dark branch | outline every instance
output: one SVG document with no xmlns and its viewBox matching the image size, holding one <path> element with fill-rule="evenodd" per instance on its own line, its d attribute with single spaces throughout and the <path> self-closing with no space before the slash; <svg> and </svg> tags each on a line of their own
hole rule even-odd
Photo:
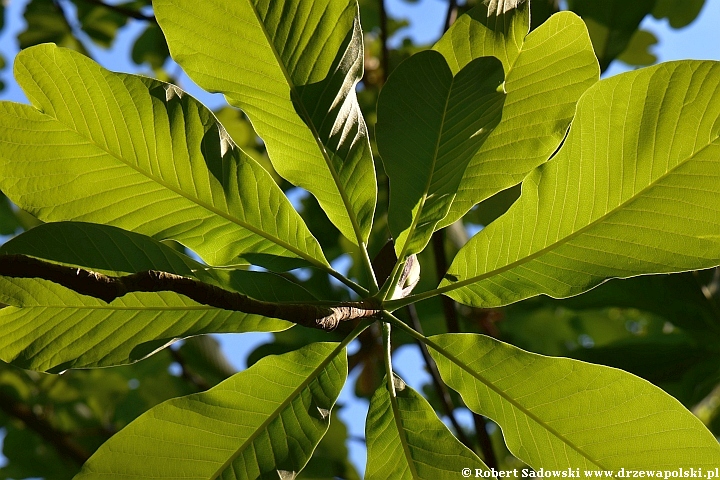
<svg viewBox="0 0 720 480">
<path fill-rule="evenodd" d="M 486 465 L 492 468 L 498 468 L 498 464 L 491 441 L 486 429 L 486 422 L 485 418 L 472 411 L 473 419 L 478 440 Z M 445 236 L 443 230 L 439 230 L 432 235 L 432 239 L 436 270 L 438 281 L 441 281 L 447 271 L 448 266 L 445 251 Z M 459 333 L 460 330 L 457 311 L 454 300 L 443 295 L 441 297 L 447 330 L 451 333 Z"/>
<path fill-rule="evenodd" d="M 448 3 L 447 11 L 443 29 L 443 32 L 446 32 L 456 19 L 457 15 L 457 0 L 449 0 Z"/>
<path fill-rule="evenodd" d="M 380 32 L 381 55 L 382 85 L 386 82 L 390 72 L 389 64 L 388 33 L 388 19 L 384 0 L 379 0 Z"/>
<path fill-rule="evenodd" d="M 195 373 L 187 364 L 182 354 L 176 348 L 169 348 L 168 351 L 175 362 L 180 366 L 181 370 L 180 378 L 182 378 L 195 387 L 200 391 L 204 391 L 209 390 L 212 386 L 201 376 Z"/>
<path fill-rule="evenodd" d="M 83 0 L 81 1 L 103 7 L 107 9 L 128 17 L 140 20 L 151 22 L 157 22 L 155 17 L 152 15 L 146 15 L 138 11 L 126 8 L 120 5 L 116 5 L 108 4 L 100 0 Z"/>
<path fill-rule="evenodd" d="M 424 343 L 417 341 L 422 355 L 432 379 L 433 385 L 440 399 L 444 412 L 448 416 L 453 427 L 457 433 L 457 437 L 464 445 L 473 451 L 473 446 L 454 415 L 454 406 L 447 387 L 443 382 L 441 378 L 436 364 L 430 355 L 427 347 Z M 415 305 L 411 303 L 407 308 L 412 327 L 419 333 L 423 333 L 421 324 L 418 317 Z"/>
<path fill-rule="evenodd" d="M 23 255 L 0 255 L 0 275 L 17 278 L 40 278 L 57 283 L 76 292 L 109 302 L 130 292 L 150 292 L 171 291 L 185 296 L 199 303 L 213 307 L 286 320 L 304 326 L 330 331 L 335 329 L 340 322 L 376 316 L 380 311 L 363 302 L 346 302 L 331 306 L 324 306 L 305 304 L 288 304 L 259 301 L 242 294 L 230 291 L 189 278 L 165 272 L 150 270 L 120 277 L 110 276 L 80 268 L 68 267 L 47 262 Z"/>
<path fill-rule="evenodd" d="M 90 457 L 89 453 L 79 445 L 66 433 L 58 430 L 45 419 L 35 414 L 32 409 L 25 404 L 17 401 L 10 396 L 0 391 L 0 409 L 8 415 L 22 421 L 25 426 L 34 431 L 55 448 L 62 457 L 69 458 L 81 465 Z"/>
</svg>

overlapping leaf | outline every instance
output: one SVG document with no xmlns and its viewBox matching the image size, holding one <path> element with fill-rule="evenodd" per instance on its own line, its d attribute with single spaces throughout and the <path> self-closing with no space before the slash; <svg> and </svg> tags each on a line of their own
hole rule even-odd
<svg viewBox="0 0 720 480">
<path fill-rule="evenodd" d="M 430 480 L 457 479 L 461 468 L 471 468 L 474 475 L 476 470 L 489 470 L 483 462 L 456 438 L 440 420 L 431 406 L 423 397 L 396 377 L 395 382 L 396 398 L 391 398 L 391 394 L 385 385 L 381 386 L 372 397 L 366 425 L 368 452 L 366 479 L 426 479 Z"/>
<path fill-rule="evenodd" d="M 109 303 L 80 294 L 45 280 L 0 278 L 0 302 L 11 305 L 0 310 L 0 359 L 24 368 L 52 371 L 123 364 L 139 360 L 179 338 L 206 333 L 211 333 L 284 330 L 290 326 L 289 322 L 215 308 L 197 303 L 183 296 L 170 292 L 128 294 Z M 82 266 L 112 274 L 157 269 L 184 276 L 191 277 L 243 293 L 259 300 L 278 302 L 296 302 L 313 301 L 312 296 L 303 289 L 279 276 L 265 272 L 212 270 L 148 237 L 107 226 L 69 222 L 63 222 L 39 226 L 10 241 L 0 249 L 0 254 L 25 253 L 50 262 Z"/>
<path fill-rule="evenodd" d="M 235 263 L 240 256 L 247 262 L 283 269 L 307 262 L 322 267 L 327 265 L 319 246 L 293 208 L 266 171 L 234 145 L 210 111 L 176 87 L 143 77 L 111 73 L 79 54 L 49 45 L 42 45 L 21 51 L 15 62 L 15 76 L 35 106 L 0 102 L 0 187 L 15 203 L 44 220 L 78 220 L 109 224 L 162 239 L 173 238 L 191 248 L 211 264 Z"/>
<path fill-rule="evenodd" d="M 397 256 L 418 253 L 426 246 L 436 226 L 447 215 L 469 161 L 483 144 L 500 120 L 505 95 L 497 90 L 503 79 L 502 64 L 492 56 L 474 59 L 454 75 L 442 55 L 434 51 L 426 51 L 417 54 L 401 64 L 393 73 L 381 93 L 378 103 L 377 143 L 390 183 L 389 228 L 394 237 Z"/>
<path fill-rule="evenodd" d="M 209 391 L 168 401 L 150 410 L 110 439 L 91 458 L 75 478 L 79 480 L 107 476 L 118 479 L 156 478 L 237 479 L 272 478 L 290 479 L 304 466 L 329 425 L 331 410 L 347 376 L 347 360 L 343 343 L 316 343 L 284 355 L 266 357 L 247 370 L 237 374 Z"/>
<path fill-rule="evenodd" d="M 263 139 L 276 171 L 292 183 L 306 189 L 316 197 L 330 219 L 346 237 L 357 244 L 368 242 L 376 196 L 375 176 L 366 127 L 356 99 L 355 88 L 363 73 L 363 47 L 356 0 L 243 0 L 232 2 L 217 0 L 204 2 L 201 9 L 194 0 L 159 0 L 154 2 L 155 13 L 168 41 L 171 55 L 200 86 L 210 91 L 223 92 L 231 104 L 244 110 Z"/>
<path fill-rule="evenodd" d="M 558 298 L 580 293 L 610 277 L 627 277 L 647 273 L 673 272 L 710 267 L 720 264 L 720 64 L 713 62 L 683 61 L 631 72 L 604 80 L 589 90 L 580 101 L 571 132 L 557 156 L 531 174 L 523 184 L 521 197 L 506 214 L 475 236 L 457 255 L 441 285 L 456 300 L 474 306 L 502 305 L 542 293 Z"/>
<path fill-rule="evenodd" d="M 444 380 L 461 395 L 469 408 L 496 421 L 502 429 L 508 447 L 512 453 L 535 469 L 560 470 L 566 468 L 589 470 L 617 471 L 621 468 L 636 470 L 646 469 L 713 468 L 720 462 L 720 445 L 704 425 L 676 400 L 648 382 L 623 371 L 569 359 L 546 357 L 526 352 L 485 336 L 468 334 L 447 334 L 430 337 L 431 353 Z"/>
<path fill-rule="evenodd" d="M 501 121 L 469 163 L 450 211 L 440 225 L 446 226 L 457 220 L 474 205 L 496 193 L 519 182 L 534 168 L 548 159 L 563 138 L 574 113 L 576 103 L 584 91 L 598 80 L 599 69 L 586 28 L 582 20 L 572 13 L 564 12 L 554 15 L 545 23 L 529 34 L 529 7 L 527 2 L 501 15 L 487 15 L 487 8 L 481 4 L 460 18 L 433 48 L 445 56 L 454 74 L 474 59 L 483 56 L 495 56 L 502 61 L 505 71 L 504 89 L 507 95 Z"/>
</svg>

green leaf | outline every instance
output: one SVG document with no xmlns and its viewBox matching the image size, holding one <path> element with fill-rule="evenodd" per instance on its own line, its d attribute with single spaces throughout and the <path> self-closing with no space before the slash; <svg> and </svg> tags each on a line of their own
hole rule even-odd
<svg viewBox="0 0 720 480">
<path fill-rule="evenodd" d="M 197 84 L 209 91 L 222 92 L 230 103 L 245 112 L 264 141 L 273 164 L 278 173 L 292 183 L 306 189 L 316 197 L 330 219 L 346 237 L 355 243 L 366 243 L 370 232 L 376 197 L 375 176 L 366 125 L 357 103 L 355 88 L 363 73 L 363 47 L 356 0 L 243 0 L 229 3 L 221 0 L 206 1 L 200 9 L 194 0 L 159 0 L 154 2 L 155 13 L 169 43 L 171 55 Z"/>
<path fill-rule="evenodd" d="M 57 372 L 72 368 L 86 368 L 126 364 L 140 360 L 184 337 L 208 333 L 238 333 L 252 331 L 277 331 L 291 327 L 289 322 L 215 308 L 200 304 L 172 292 L 128 294 L 109 303 L 79 294 L 53 283 L 43 280 L 11 279 L 0 277 L 0 301 L 12 306 L 0 309 L 0 324 L 4 330 L 0 340 L 0 359 L 26 369 Z"/>
<path fill-rule="evenodd" d="M 611 277 L 626 277 L 650 273 L 665 273 L 704 268 L 720 264 L 720 108 L 720 63 L 683 60 L 624 74 L 599 82 L 582 97 L 568 138 L 555 158 L 532 173 L 523 184 L 521 196 L 507 213 L 471 239 L 457 255 L 441 285 L 442 291 L 464 304 L 487 307 L 506 304 L 543 293 L 556 298 L 578 294 Z"/>
<path fill-rule="evenodd" d="M 616 58 L 629 65 L 651 65 L 657 62 L 657 58 L 654 54 L 650 52 L 650 48 L 659 42 L 653 33 L 643 30 L 636 30 L 630 40 L 629 44 L 622 54 Z"/>
<path fill-rule="evenodd" d="M 18 35 L 19 46 L 21 50 L 43 43 L 51 42 L 63 47 L 71 48 L 88 56 L 88 53 L 81 41 L 77 39 L 60 3 L 50 0 L 30 0 L 23 15 L 28 27 Z"/>
<path fill-rule="evenodd" d="M 111 438 L 86 463 L 76 480 L 106 476 L 118 479 L 157 478 L 235 479 L 256 478 L 290 478 L 304 466 L 327 429 L 330 421 L 330 412 L 347 376 L 347 361 L 343 344 L 329 343 L 316 343 L 285 355 L 268 357 L 206 392 L 168 401 L 150 410 Z"/>
<path fill-rule="evenodd" d="M 128 294 L 109 303 L 79 294 L 47 280 L 0 278 L 0 302 L 11 306 L 0 309 L 0 359 L 24 368 L 56 372 L 69 368 L 84 368 L 131 363 L 144 358 L 180 338 L 207 333 L 238 333 L 252 331 L 279 331 L 291 327 L 289 322 L 215 308 L 200 304 L 172 292 Z M 305 302 L 315 300 L 304 289 L 280 276 L 268 272 L 212 270 L 207 268 L 178 252 L 148 237 L 107 226 L 68 222 L 41 225 L 11 240 L 0 249 L 0 253 L 25 253 L 49 261 L 93 268 L 108 273 L 128 273 L 150 269 L 157 269 L 198 279 L 243 293 L 259 300 L 278 302 Z"/>
<path fill-rule="evenodd" d="M 156 23 L 150 23 L 140 36 L 136 40 L 132 48 L 131 55 L 132 61 L 139 65 L 146 62 L 154 69 L 158 69 L 162 68 L 169 56 L 168 46 L 164 37 L 162 31 Z"/>
<path fill-rule="evenodd" d="M 0 254 L 24 254 L 55 263 L 77 266 L 115 276 L 151 270 L 163 271 L 186 277 L 195 278 L 204 282 L 239 292 L 259 300 L 275 302 L 308 302 L 316 299 L 302 287 L 274 273 L 243 270 L 217 269 L 202 264 L 168 246 L 149 237 L 110 226 L 79 222 L 55 222 L 38 226 L 12 239 L 0 247 Z"/>
<path fill-rule="evenodd" d="M 603 72 L 612 61 L 625 51 L 643 19 L 655 8 L 657 0 L 637 0 L 629 3 L 623 0 L 606 0 L 602 2 L 594 2 L 582 0 L 568 0 L 568 7 L 582 17 L 588 25 L 594 49 Z M 685 10 L 687 2 L 682 2 Z"/>
<path fill-rule="evenodd" d="M 108 8 L 90 3 L 82 0 L 74 0 L 73 2 L 77 10 L 77 18 L 83 31 L 98 45 L 104 48 L 109 48 L 112 44 L 119 29 L 127 24 L 128 18 L 127 16 Z"/>
<path fill-rule="evenodd" d="M 15 212 L 12 207 L 10 202 L 5 195 L 0 192 L 0 235 L 13 235 L 21 226 Z"/>
<path fill-rule="evenodd" d="M 454 75 L 474 59 L 483 56 L 495 56 L 502 61 L 505 72 L 504 90 L 507 95 L 503 109 L 502 120 L 471 160 L 466 170 L 450 211 L 440 225 L 447 226 L 460 218 L 474 205 L 500 191 L 518 183 L 534 168 L 548 159 L 562 140 L 573 117 L 576 103 L 584 91 L 598 81 L 599 69 L 585 25 L 580 18 L 570 12 L 562 12 L 553 16 L 545 23 L 529 34 L 529 7 L 526 3 L 500 16 L 488 16 L 486 6 L 480 5 L 458 19 L 433 48 L 444 55 Z"/>
<path fill-rule="evenodd" d="M 681 2 L 676 0 L 656 0 L 652 13 L 653 17 L 657 19 L 667 18 L 671 27 L 677 29 L 683 28 L 693 22 L 697 17 L 705 4 L 705 0 L 686 0 Z"/>
<path fill-rule="evenodd" d="M 371 400 L 366 425 L 366 433 L 368 452 L 366 479 L 426 479 L 430 480 L 457 479 L 462 468 L 471 468 L 474 474 L 476 470 L 489 471 L 488 467 L 470 450 L 459 441 L 440 420 L 428 402 L 399 378 L 394 377 L 396 397 L 392 398 L 385 382 L 375 393 Z"/>
<path fill-rule="evenodd" d="M 270 268 L 287 268 L 309 263 L 324 269 L 328 266 L 319 246 L 280 189 L 261 166 L 237 148 L 209 110 L 175 86 L 142 77 L 109 72 L 84 56 L 50 45 L 43 45 L 21 51 L 15 62 L 15 76 L 35 106 L 0 102 L 0 187 L 15 203 L 45 221 L 74 220 L 105 223 L 161 239 L 173 238 L 195 251 L 210 264 L 237 263 L 238 258 Z"/>
<path fill-rule="evenodd" d="M 567 468 L 615 471 L 621 469 L 714 468 L 720 460 L 720 446 L 714 436 L 688 411 L 676 400 L 648 382 L 620 370 L 562 358 L 545 357 L 527 352 L 485 336 L 470 334 L 446 334 L 430 337 L 428 344 L 442 376 L 449 386 L 459 392 L 470 409 L 492 419 L 500 425 L 510 451 L 533 468 L 556 470 Z"/>
<path fill-rule="evenodd" d="M 454 75 L 441 54 L 431 50 L 419 53 L 402 63 L 393 73 L 379 96 L 378 104 L 377 143 L 390 183 L 389 227 L 395 241 L 396 254 L 400 257 L 420 252 L 427 244 L 438 223 L 447 215 L 468 163 L 500 121 L 505 95 L 497 90 L 503 80 L 502 64 L 494 57 L 482 57 L 472 61 Z"/>
<path fill-rule="evenodd" d="M 55 222 L 40 225 L 23 233 L 0 246 L 0 254 L 24 254 L 55 263 L 83 267 L 110 275 L 120 275 L 150 270 L 157 270 L 200 279 L 206 281 L 212 278 L 206 272 L 209 268 L 159 241 L 146 236 L 111 226 L 80 222 Z"/>
</svg>

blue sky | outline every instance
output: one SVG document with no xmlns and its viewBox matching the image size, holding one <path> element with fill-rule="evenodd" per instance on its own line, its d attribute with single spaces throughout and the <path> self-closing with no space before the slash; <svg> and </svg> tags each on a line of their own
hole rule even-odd
<svg viewBox="0 0 720 480">
<path fill-rule="evenodd" d="M 652 49 L 660 61 L 666 61 L 690 58 L 720 60 L 720 0 L 707 0 L 699 18 L 688 27 L 680 30 L 672 30 L 666 22 L 647 17 L 641 26 L 654 33 L 661 42 Z M 387 8 L 394 17 L 409 18 L 412 28 L 400 30 L 395 40 L 407 35 L 420 43 L 431 43 L 439 36 L 445 14 L 446 2 L 439 0 L 421 0 L 411 3 L 400 0 L 390 0 Z M 24 97 L 12 78 L 11 69 L 12 59 L 17 52 L 17 35 L 25 26 L 22 16 L 27 0 L 11 0 L 6 10 L 6 28 L 0 38 L 0 49 L 8 64 L 0 74 L 7 87 L 0 95 L 0 99 L 25 102 Z M 118 39 L 114 49 L 107 51 L 97 48 L 91 48 L 94 57 L 103 65 L 113 70 L 151 74 L 151 72 L 140 69 L 130 61 L 128 53 L 133 40 L 143 28 L 143 22 L 131 20 Z M 272 337 L 268 334 L 244 334 L 240 335 L 225 335 L 220 338 L 226 353 L 238 368 L 244 368 L 246 355 L 259 344 L 264 343 Z M 352 436 L 364 437 L 364 420 L 368 403 L 354 399 L 351 393 L 354 381 L 351 377 L 339 400 L 344 407 L 339 414 L 348 425 Z M 423 363 L 415 347 L 403 347 L 398 351 L 395 361 L 398 372 L 417 390 L 428 378 L 422 369 L 416 367 Z M 181 77 L 181 86 L 210 106 L 215 107 L 224 103 L 220 95 L 209 95 L 196 88 L 187 77 Z M 350 442 L 351 454 L 353 460 L 360 470 L 364 471 L 365 455 L 364 446 L 357 442 Z M 616 62 L 608 72 L 609 76 L 629 69 L 626 65 Z M 469 416 L 460 417 L 463 423 L 470 423 Z"/>
</svg>

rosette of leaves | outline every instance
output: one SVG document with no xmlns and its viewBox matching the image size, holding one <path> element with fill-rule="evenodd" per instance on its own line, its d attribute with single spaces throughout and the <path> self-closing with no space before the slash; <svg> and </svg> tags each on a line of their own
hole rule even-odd
<svg viewBox="0 0 720 480">
<path fill-rule="evenodd" d="M 511 9 L 477 9 L 460 18 L 433 49 L 413 55 L 392 73 L 378 100 L 377 143 L 390 184 L 388 224 L 397 261 L 374 270 L 370 258 L 377 189 L 368 132 L 354 92 L 363 74 L 363 46 L 356 0 L 207 1 L 201 8 L 189 0 L 157 0 L 153 6 L 172 56 L 203 89 L 221 93 L 252 122 L 278 175 L 314 196 L 362 274 L 353 279 L 333 269 L 312 232 L 267 171 L 233 142 L 214 114 L 178 87 L 143 77 L 109 72 L 82 55 L 48 44 L 25 49 L 15 60 L 15 75 L 32 104 L 0 103 L 0 188 L 11 200 L 46 223 L 14 239 L 2 248 L 0 279 L 1 360 L 26 368 L 50 372 L 133 363 L 184 337 L 201 334 L 312 328 L 338 331 L 327 340 L 264 358 L 205 392 L 168 400 L 140 416 L 98 449 L 75 478 L 294 478 L 305 466 L 328 429 L 333 408 L 347 376 L 347 345 L 372 324 L 379 324 L 384 344 L 385 379 L 371 399 L 367 422 L 368 478 L 456 478 L 462 467 L 488 469 L 479 454 L 462 445 L 423 398 L 394 373 L 391 360 L 391 325 L 427 345 L 445 383 L 474 411 L 498 423 L 510 453 L 533 468 L 601 470 L 712 467 L 720 461 L 719 443 L 700 421 L 664 391 L 624 371 L 569 359 L 537 355 L 479 334 L 443 334 L 427 337 L 394 317 L 396 309 L 442 293 L 470 307 L 496 307 L 540 295 L 560 298 L 579 294 L 610 278 L 698 269 L 720 265 L 720 64 L 706 61 L 672 62 L 598 81 L 599 69 L 585 25 L 574 13 L 560 12 L 531 32 L 527 2 Z M 458 253 L 436 289 L 413 293 L 419 271 L 417 260 L 434 232 L 460 219 L 474 204 L 520 182 L 521 196 L 506 213 L 475 235 Z M 314 288 L 292 272 L 299 267 L 339 280 L 350 294 Z M 171 240 L 193 251 L 199 260 L 168 246 Z"/>
</svg>

